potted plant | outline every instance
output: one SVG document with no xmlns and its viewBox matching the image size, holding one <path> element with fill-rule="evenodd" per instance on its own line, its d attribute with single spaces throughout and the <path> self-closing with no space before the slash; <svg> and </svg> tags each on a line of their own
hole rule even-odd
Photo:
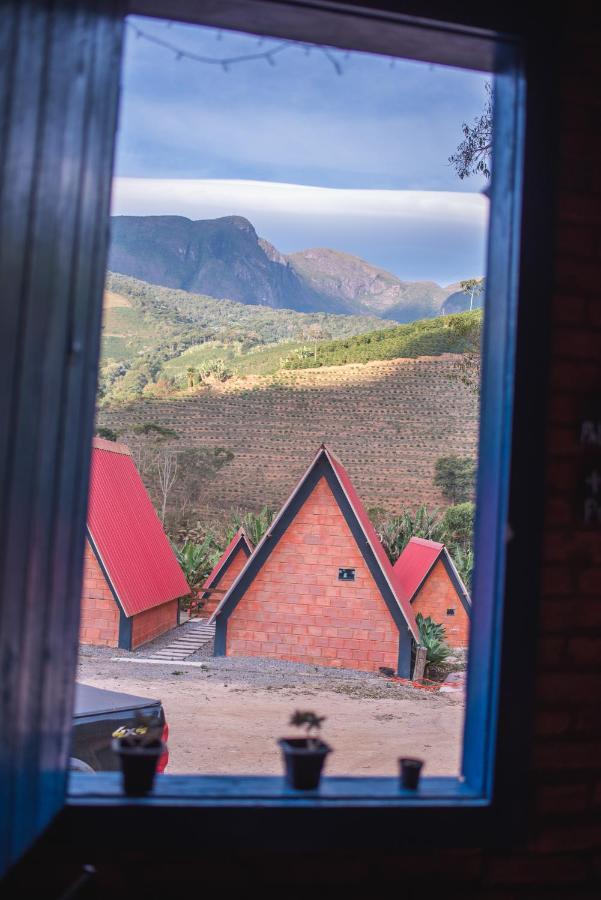
<svg viewBox="0 0 601 900">
<path fill-rule="evenodd" d="M 152 790 L 158 761 L 167 748 L 162 739 L 162 726 L 157 720 L 149 717 L 138 716 L 133 727 L 127 728 L 123 727 L 114 732 L 112 744 L 113 750 L 119 757 L 123 776 L 123 784 L 125 793 L 130 796 L 143 796 Z"/>
<path fill-rule="evenodd" d="M 322 771 L 326 756 L 331 752 L 331 748 L 317 736 L 325 717 L 320 717 L 310 711 L 296 711 L 292 716 L 289 724 L 299 728 L 306 728 L 306 737 L 296 737 L 282 738 L 278 742 L 283 754 L 286 781 L 293 789 L 307 790 L 316 789 L 319 785 Z"/>
</svg>

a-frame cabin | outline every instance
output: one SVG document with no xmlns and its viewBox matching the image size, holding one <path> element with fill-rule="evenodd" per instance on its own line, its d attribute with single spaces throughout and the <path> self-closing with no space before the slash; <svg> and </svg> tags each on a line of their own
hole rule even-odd
<svg viewBox="0 0 601 900">
<path fill-rule="evenodd" d="M 243 568 L 254 549 L 254 546 L 243 528 L 239 528 L 208 577 L 199 593 L 199 598 L 202 602 L 202 615 L 212 615 L 223 597 Z"/>
<path fill-rule="evenodd" d="M 471 598 L 444 544 L 414 537 L 409 542 L 394 565 L 394 574 L 397 581 L 399 592 L 410 602 L 415 616 L 420 613 L 425 617 L 431 617 L 433 621 L 444 625 L 447 643 L 454 648 L 463 648 L 468 646 L 471 614 Z"/>
<path fill-rule="evenodd" d="M 368 671 L 390 668 L 403 677 L 410 677 L 412 645 L 419 638 L 412 607 L 399 595 L 390 562 L 343 465 L 324 444 L 212 616 L 216 623 L 215 655 L 259 656 Z"/>
</svg>

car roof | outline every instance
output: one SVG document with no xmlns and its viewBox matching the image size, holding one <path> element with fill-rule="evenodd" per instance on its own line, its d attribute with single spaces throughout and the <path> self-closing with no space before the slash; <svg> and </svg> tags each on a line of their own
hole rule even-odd
<svg viewBox="0 0 601 900">
<path fill-rule="evenodd" d="M 150 706 L 161 705 L 161 700 L 147 698 L 116 691 L 107 690 L 84 684 L 76 683 L 74 717 L 122 711 L 128 709 L 139 709 Z"/>
</svg>

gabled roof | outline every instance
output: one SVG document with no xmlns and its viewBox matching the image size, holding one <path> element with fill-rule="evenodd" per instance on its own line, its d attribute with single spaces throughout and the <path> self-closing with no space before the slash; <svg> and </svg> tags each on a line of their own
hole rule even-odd
<svg viewBox="0 0 601 900">
<path fill-rule="evenodd" d="M 471 602 L 468 592 L 444 544 L 429 540 L 412 537 L 393 567 L 394 575 L 398 589 L 409 601 L 413 602 L 417 594 L 436 563 L 441 559 L 466 611 L 470 612 Z"/>
<path fill-rule="evenodd" d="M 216 585 L 220 580 L 238 551 L 242 550 L 248 558 L 254 550 L 254 546 L 245 532 L 244 528 L 240 528 L 236 533 L 226 548 L 203 585 L 204 590 Z"/>
<path fill-rule="evenodd" d="M 189 593 L 189 588 L 132 458 L 130 450 L 122 444 L 95 438 L 93 443 L 87 524 L 88 535 L 92 548 L 123 611 L 128 617 Z"/>
<path fill-rule="evenodd" d="M 211 620 L 222 615 L 230 615 L 245 591 L 245 584 L 250 583 L 270 552 L 268 545 L 273 542 L 273 536 L 281 533 L 295 514 L 294 509 L 307 487 L 321 471 L 326 476 L 334 488 L 343 495 L 349 506 L 353 523 L 360 538 L 360 549 L 374 566 L 378 575 L 377 581 L 393 617 L 398 624 L 403 620 L 415 640 L 419 643 L 419 635 L 414 615 L 409 601 L 398 589 L 392 566 L 362 503 L 343 465 L 326 445 L 321 445 L 313 461 L 274 520 L 242 570 L 213 614 Z"/>
</svg>

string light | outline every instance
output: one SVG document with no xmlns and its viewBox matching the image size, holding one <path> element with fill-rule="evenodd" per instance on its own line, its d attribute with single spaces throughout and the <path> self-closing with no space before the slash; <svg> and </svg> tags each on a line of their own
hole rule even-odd
<svg viewBox="0 0 601 900">
<path fill-rule="evenodd" d="M 276 65 L 275 57 L 285 51 L 295 48 L 303 49 L 308 57 L 313 49 L 322 54 L 331 64 L 337 74 L 342 75 L 343 71 L 339 61 L 329 48 L 318 45 L 314 45 L 291 41 L 281 41 L 274 46 L 261 51 L 252 52 L 229 57 L 215 57 L 203 55 L 180 47 L 171 42 L 143 30 L 131 22 L 127 22 L 127 26 L 133 31 L 137 39 L 142 39 L 159 46 L 173 53 L 176 60 L 185 59 L 210 65 L 220 66 L 224 72 L 228 72 L 231 66 L 239 63 L 264 59 L 271 67 Z M 217 41 L 222 41 L 222 32 L 218 30 L 216 37 Z M 260 47 L 264 45 L 264 39 L 260 37 L 256 45 Z M 347 50 L 343 58 L 348 59 L 350 54 Z"/>
</svg>

